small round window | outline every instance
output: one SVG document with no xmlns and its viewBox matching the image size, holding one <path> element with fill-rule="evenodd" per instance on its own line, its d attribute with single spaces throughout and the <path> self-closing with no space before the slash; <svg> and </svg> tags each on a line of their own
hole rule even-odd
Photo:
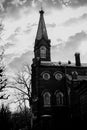
<svg viewBox="0 0 87 130">
<path fill-rule="evenodd" d="M 50 78 L 50 74 L 48 73 L 44 73 L 43 76 L 44 81 L 45 80 L 49 80 Z"/>
<path fill-rule="evenodd" d="M 56 73 L 55 76 L 56 80 L 61 80 L 62 78 L 62 74 L 60 73 Z"/>
</svg>

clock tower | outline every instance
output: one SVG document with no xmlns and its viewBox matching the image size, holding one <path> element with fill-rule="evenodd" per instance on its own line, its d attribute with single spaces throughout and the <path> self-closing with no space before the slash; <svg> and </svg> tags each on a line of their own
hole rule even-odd
<svg viewBox="0 0 87 130">
<path fill-rule="evenodd" d="M 44 18 L 44 11 L 42 10 L 38 12 L 40 12 L 40 17 L 37 33 L 35 41 L 34 52 L 35 59 L 34 57 L 35 62 L 36 61 L 39 59 L 43 61 L 50 61 L 50 39 L 49 41 L 48 36 L 45 23 Z"/>
<path fill-rule="evenodd" d="M 44 19 L 44 12 L 42 9 L 40 12 L 40 17 L 37 32 L 35 41 L 34 52 L 34 57 L 32 65 L 32 109 L 33 113 L 36 118 L 35 122 L 36 121 L 38 121 L 39 127 L 45 129 L 50 129 L 50 127 L 58 125 L 57 124 L 56 120 L 55 122 L 56 117 L 58 122 L 59 120 L 59 128 L 62 123 L 61 120 L 62 118 L 62 121 L 66 122 L 66 119 L 68 116 L 67 112 L 69 103 L 68 98 L 67 85 L 66 87 L 65 77 L 64 72 L 65 74 L 65 67 L 63 66 L 61 66 L 57 63 L 51 62 L 50 49 L 50 41 L 48 37 L 46 26 Z M 49 128 L 44 128 L 47 127 Z M 47 126 L 46 124 L 47 122 Z"/>
</svg>

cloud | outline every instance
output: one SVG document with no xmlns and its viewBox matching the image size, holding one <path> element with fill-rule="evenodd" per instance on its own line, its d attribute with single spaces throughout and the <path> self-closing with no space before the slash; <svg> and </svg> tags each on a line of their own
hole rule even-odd
<svg viewBox="0 0 87 130">
<path fill-rule="evenodd" d="M 71 26 L 73 24 L 78 24 L 83 22 L 87 20 L 87 13 L 84 13 L 83 15 L 77 18 L 74 17 L 66 21 L 63 25 L 66 26 Z"/>
<path fill-rule="evenodd" d="M 21 17 L 21 13 L 27 13 L 28 11 L 28 14 L 31 13 L 31 10 L 35 10 L 33 11 L 40 9 L 42 4 L 44 10 L 50 10 L 54 9 L 59 10 L 59 9 L 61 10 L 63 9 L 63 5 L 61 1 L 64 1 L 62 0 L 1 0 L 0 6 L 3 11 L 3 12 L 0 13 L 1 14 L 5 15 L 4 16 L 4 17 L 8 17 L 13 18 L 16 20 L 20 18 Z M 76 6 L 77 8 L 77 4 L 79 6 L 80 4 L 85 6 L 85 3 L 87 3 L 86 0 L 81 0 L 83 1 L 79 0 L 71 0 L 71 4 L 72 2 L 71 6 L 73 7 Z"/>
<path fill-rule="evenodd" d="M 58 9 L 62 8 L 62 6 L 60 2 L 60 0 L 46 0 L 48 1 L 45 0 L 45 4 L 50 8 L 50 7 L 55 8 L 60 8 Z"/>
<path fill-rule="evenodd" d="M 64 6 L 69 6 L 74 8 L 83 7 L 81 6 L 86 6 L 87 4 L 87 0 L 60 0 L 62 4 L 66 5 Z"/>
<path fill-rule="evenodd" d="M 4 11 L 3 2 L 4 4 L 5 0 L 1 0 L 0 3 L 0 12 Z"/>
<path fill-rule="evenodd" d="M 84 60 L 85 58 L 83 57 L 86 57 L 87 59 L 87 38 L 84 42 L 83 41 L 79 47 L 79 51 L 82 55 Z"/>
<path fill-rule="evenodd" d="M 22 5 L 26 3 L 28 1 L 26 0 L 13 0 L 11 3 L 17 6 L 20 5 Z"/>
<path fill-rule="evenodd" d="M 46 9 L 57 8 L 58 9 L 62 8 L 62 4 L 61 4 L 60 0 L 1 0 L 0 4 L 1 6 L 2 9 L 3 7 L 4 14 L 10 16 L 8 17 L 12 16 L 13 13 L 14 17 L 15 17 L 18 18 L 21 10 L 26 10 L 26 9 L 30 11 L 31 10 L 33 9 L 36 10 L 41 8 L 41 5 L 43 5 L 43 8 Z M 16 16 L 17 14 L 17 17 Z"/>
<path fill-rule="evenodd" d="M 14 46 L 15 45 L 9 42 L 4 45 L 4 49 L 7 49 Z"/>
<path fill-rule="evenodd" d="M 30 65 L 32 63 L 33 53 L 32 51 L 30 51 L 23 53 L 20 57 L 16 57 L 9 63 L 9 67 L 15 71 L 16 72 L 22 68 L 24 66 L 22 65 L 29 64 Z"/>
<path fill-rule="evenodd" d="M 71 3 L 72 7 L 76 7 L 85 6 L 87 5 L 87 0 L 71 0 L 72 5 Z"/>
<path fill-rule="evenodd" d="M 31 8 L 31 4 L 32 0 L 2 0 L 2 3 L 0 0 L 1 4 L 0 2 L 0 6 L 2 10 L 1 12 L 0 10 L 0 16 L 3 16 L 5 18 L 14 18 L 16 20 L 20 18 L 21 16 L 21 12 L 22 12 L 26 11 L 26 13 L 28 9 L 28 14 L 30 12 Z"/>
<path fill-rule="evenodd" d="M 84 62 L 86 60 L 87 56 L 86 57 L 87 51 L 87 44 L 86 46 L 87 40 L 87 34 L 83 31 L 78 33 L 77 33 L 74 35 L 69 37 L 67 41 L 65 42 L 61 41 L 63 40 L 57 41 L 61 43 L 59 45 L 59 43 L 55 45 L 52 46 L 52 51 L 51 49 L 52 55 L 52 60 L 55 61 L 59 61 L 68 62 L 66 61 L 70 60 L 74 61 L 74 55 L 76 52 L 80 52 L 82 56 L 82 59 L 84 59 Z M 85 57 L 86 58 L 83 57 L 84 55 Z"/>
<path fill-rule="evenodd" d="M 35 9 L 35 6 L 37 8 L 41 8 L 41 6 L 46 9 L 47 8 L 52 8 L 50 9 L 54 8 L 57 8 L 58 9 L 62 8 L 62 4 L 61 4 L 60 0 L 32 0 L 32 5 Z"/>
<path fill-rule="evenodd" d="M 3 1 L 3 6 L 5 9 L 11 7 L 12 5 L 19 6 L 20 6 L 26 3 L 28 1 L 26 0 L 3 0 L 4 2 Z M 29 1 L 30 1 L 31 0 L 29 0 Z"/>
<path fill-rule="evenodd" d="M 69 51 L 70 48 L 75 50 L 79 47 L 77 46 L 80 46 L 81 42 L 85 40 L 87 40 L 87 35 L 84 31 L 80 31 L 82 32 L 77 33 L 73 36 L 70 36 L 67 42 L 66 41 L 65 49 L 68 49 Z"/>
<path fill-rule="evenodd" d="M 67 6 L 75 8 L 87 5 L 87 0 L 36 0 L 39 2 L 43 1 L 41 2 L 45 5 L 44 6 L 51 8 L 49 7 L 53 8 L 57 8 L 61 9 L 64 5 Z"/>
<path fill-rule="evenodd" d="M 4 57 L 4 61 L 7 66 L 13 59 L 14 59 L 16 55 L 13 53 L 7 54 L 5 53 Z"/>
<path fill-rule="evenodd" d="M 65 46 L 59 45 L 55 45 L 51 46 L 51 60 L 55 62 L 59 62 L 59 61 L 63 62 L 67 62 L 69 60 L 74 61 L 74 53 L 71 52 L 66 50 L 64 47 Z"/>
<path fill-rule="evenodd" d="M 50 24 L 46 24 L 48 28 L 52 28 L 56 27 L 56 24 L 54 23 Z"/>
</svg>

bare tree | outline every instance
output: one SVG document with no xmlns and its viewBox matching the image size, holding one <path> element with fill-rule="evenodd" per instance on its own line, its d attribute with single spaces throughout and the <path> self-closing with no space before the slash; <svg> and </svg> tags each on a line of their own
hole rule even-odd
<svg viewBox="0 0 87 130">
<path fill-rule="evenodd" d="M 30 113 L 31 117 L 30 115 L 31 119 L 31 127 L 32 125 L 32 113 L 31 98 L 31 70 L 29 66 L 30 65 L 25 65 L 21 71 L 17 73 L 15 79 L 14 77 L 14 81 L 10 82 L 10 84 L 6 87 L 11 88 L 15 90 L 17 90 L 15 94 L 16 98 L 12 103 L 19 103 L 19 106 L 20 110 L 24 109 L 20 106 L 24 106 L 24 107 L 26 111 L 26 102 L 28 102 L 28 106 L 30 110 Z"/>
<path fill-rule="evenodd" d="M 3 49 L 0 55 L 0 99 L 8 99 L 9 95 L 7 97 L 6 94 L 4 92 L 5 89 L 7 84 L 7 78 L 5 74 L 5 67 L 3 63 L 4 50 Z"/>
<path fill-rule="evenodd" d="M 18 90 L 16 94 L 16 98 L 17 96 L 15 103 L 18 102 L 26 103 L 25 102 L 27 101 L 30 108 L 31 102 L 31 70 L 29 66 L 30 65 L 26 65 L 22 67 L 24 68 L 19 72 L 17 73 L 15 78 L 13 79 L 15 80 L 9 83 L 11 84 L 6 87 Z"/>
<path fill-rule="evenodd" d="M 7 78 L 5 74 L 5 71 L 6 69 L 3 61 L 4 57 L 4 47 L 2 46 L 0 46 L 0 99 L 8 99 L 9 95 L 7 97 L 5 93 L 4 94 L 5 90 L 4 92 L 5 89 L 7 84 Z M 4 27 L 2 23 L 2 19 L 0 22 L 0 43 L 4 42 L 2 38 L 2 33 L 4 29 Z"/>
</svg>

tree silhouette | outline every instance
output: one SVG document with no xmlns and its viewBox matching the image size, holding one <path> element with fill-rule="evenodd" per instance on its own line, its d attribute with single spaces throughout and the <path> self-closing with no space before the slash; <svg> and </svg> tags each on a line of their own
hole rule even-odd
<svg viewBox="0 0 87 130">
<path fill-rule="evenodd" d="M 26 65 L 22 67 L 24 68 L 19 72 L 16 74 L 16 76 L 12 82 L 9 83 L 11 84 L 6 86 L 9 88 L 10 88 L 18 90 L 18 94 L 17 101 L 23 101 L 24 104 L 27 99 L 28 103 L 28 104 L 30 108 L 31 98 L 31 70 L 29 66 L 27 65 Z"/>
<path fill-rule="evenodd" d="M 11 113 L 7 105 L 6 108 L 3 103 L 0 110 L 0 128 L 4 130 L 4 129 L 9 130 L 11 129 Z"/>
<path fill-rule="evenodd" d="M 7 99 L 8 97 L 7 95 L 7 98 L 5 93 L 4 95 L 4 90 L 6 87 L 7 83 L 7 79 L 5 73 L 5 71 L 6 69 L 3 61 L 4 57 L 4 50 L 3 46 L 0 46 L 0 99 Z M 2 38 L 2 33 L 4 29 L 4 27 L 2 23 L 2 20 L 0 23 L 0 42 L 4 42 Z"/>
<path fill-rule="evenodd" d="M 3 63 L 4 50 L 3 49 L 0 55 L 0 99 L 8 99 L 8 95 L 7 97 L 6 94 L 4 92 L 5 89 L 7 84 L 7 79 L 5 73 L 5 67 Z"/>
<path fill-rule="evenodd" d="M 18 104 L 19 102 L 19 107 L 22 112 L 24 107 L 26 112 L 26 105 L 28 107 L 31 117 L 32 115 L 31 100 L 31 70 L 29 66 L 30 65 L 26 65 L 24 66 L 23 66 L 22 70 L 15 75 L 17 76 L 13 79 L 15 80 L 9 83 L 11 84 L 7 85 L 7 88 L 13 88 L 11 89 L 17 90 L 15 96 L 16 97 L 12 103 L 17 103 Z M 27 101 L 27 105 L 26 103 Z"/>
</svg>

